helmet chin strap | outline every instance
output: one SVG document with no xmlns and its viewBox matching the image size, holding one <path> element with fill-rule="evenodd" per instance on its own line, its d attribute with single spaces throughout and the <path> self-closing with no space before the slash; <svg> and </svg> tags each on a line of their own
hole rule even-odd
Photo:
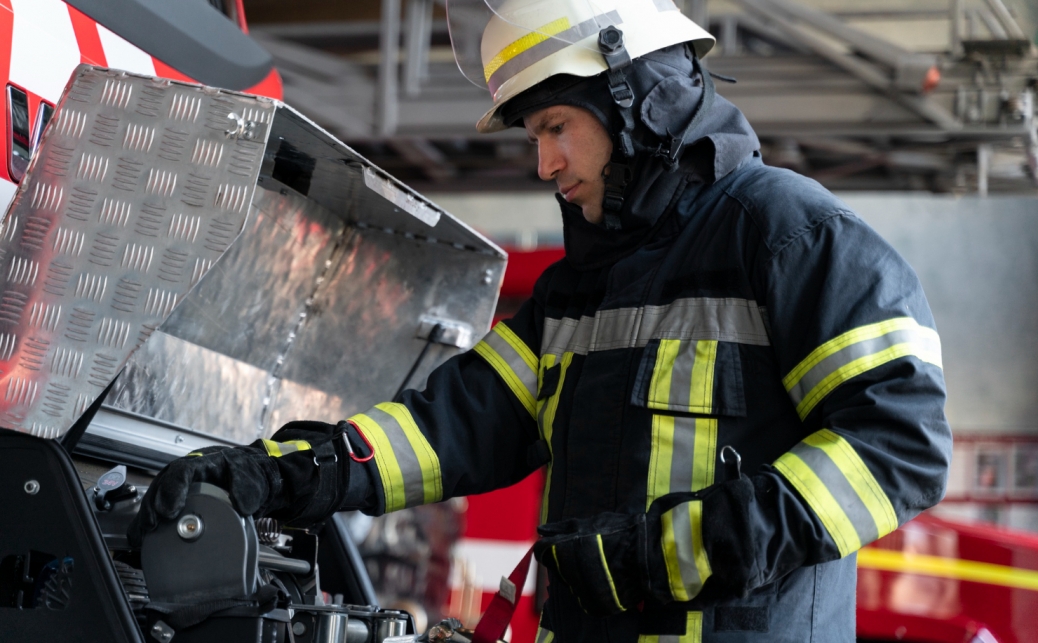
<svg viewBox="0 0 1038 643">
<path fill-rule="evenodd" d="M 634 125 L 633 107 L 634 93 L 626 79 L 626 69 L 631 63 L 631 58 L 624 45 L 623 33 L 613 25 L 599 31 L 599 47 L 608 66 L 607 77 L 610 93 L 623 121 L 623 127 L 614 141 L 613 151 L 607 168 L 608 172 L 603 172 L 605 180 L 605 194 L 603 200 L 603 221 L 607 230 L 620 230 L 622 226 L 619 214 L 623 206 L 626 188 L 633 178 L 633 169 L 631 165 L 635 152 L 632 136 Z"/>
<path fill-rule="evenodd" d="M 633 161 L 635 152 L 632 134 L 635 124 L 633 111 L 634 93 L 626 78 L 626 70 L 633 62 L 626 49 L 622 31 L 613 25 L 599 31 L 599 48 L 608 66 L 607 77 L 609 90 L 623 123 L 621 131 L 616 135 L 610 161 L 603 170 L 605 181 L 605 194 L 603 200 L 603 220 L 606 230 L 622 230 L 620 215 L 624 202 L 626 189 L 633 179 Z M 703 80 L 703 95 L 690 121 L 680 134 L 675 135 L 668 131 L 669 139 L 659 145 L 653 156 L 663 157 L 666 170 L 671 171 L 676 170 L 685 144 L 685 137 L 701 124 L 713 104 L 715 93 L 713 81 L 709 73 L 704 72 L 698 57 L 693 56 L 693 67 Z"/>
</svg>

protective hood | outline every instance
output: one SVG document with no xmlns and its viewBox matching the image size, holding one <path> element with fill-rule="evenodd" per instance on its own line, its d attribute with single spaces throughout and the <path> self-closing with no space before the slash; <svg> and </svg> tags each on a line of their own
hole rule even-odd
<svg viewBox="0 0 1038 643">
<path fill-rule="evenodd" d="M 693 181 L 710 182 L 723 178 L 759 148 L 759 142 L 748 122 L 736 107 L 720 96 L 714 96 L 703 119 L 689 132 L 684 131 L 703 102 L 705 86 L 692 55 L 685 45 L 676 45 L 635 59 L 627 72 L 627 79 L 635 96 L 633 105 L 635 156 L 631 162 L 632 178 L 625 191 L 624 205 L 620 211 L 621 230 L 613 230 L 585 221 L 579 207 L 558 198 L 562 211 L 567 260 L 579 269 L 590 269 L 611 263 L 631 252 L 643 243 L 670 211 L 686 185 Z M 592 112 L 615 137 L 623 126 L 609 91 L 605 74 L 589 78 L 556 76 L 518 96 L 503 108 L 505 123 L 518 124 L 523 116 L 552 105 L 564 104 L 585 108 Z M 676 164 L 667 157 L 666 151 L 683 131 L 684 146 Z"/>
</svg>

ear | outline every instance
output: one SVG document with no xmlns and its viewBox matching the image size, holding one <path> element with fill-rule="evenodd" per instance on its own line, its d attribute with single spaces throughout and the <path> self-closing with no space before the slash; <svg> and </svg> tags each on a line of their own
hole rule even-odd
<svg viewBox="0 0 1038 643">
<path fill-rule="evenodd" d="M 655 134 L 662 139 L 667 140 L 673 135 L 680 134 L 688 123 L 703 93 L 703 86 L 697 86 L 695 79 L 685 76 L 670 76 L 658 83 L 648 94 L 641 105 L 640 116 L 643 123 Z"/>
</svg>

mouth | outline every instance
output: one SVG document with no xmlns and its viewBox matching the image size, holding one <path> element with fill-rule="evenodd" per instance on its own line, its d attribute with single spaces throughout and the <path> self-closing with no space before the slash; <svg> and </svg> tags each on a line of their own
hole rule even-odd
<svg viewBox="0 0 1038 643">
<path fill-rule="evenodd" d="M 578 182 L 566 187 L 559 186 L 559 192 L 567 202 L 570 202 L 576 190 L 579 187 L 580 183 L 578 180 Z"/>
</svg>

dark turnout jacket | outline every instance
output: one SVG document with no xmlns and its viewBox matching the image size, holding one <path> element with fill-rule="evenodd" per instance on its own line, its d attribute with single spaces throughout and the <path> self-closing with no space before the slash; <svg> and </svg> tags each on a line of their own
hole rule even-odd
<svg viewBox="0 0 1038 643">
<path fill-rule="evenodd" d="M 717 164 L 732 149 L 718 136 L 705 152 L 713 167 L 686 182 L 648 233 L 612 259 L 595 263 L 565 259 L 547 269 L 518 315 L 497 325 L 473 350 L 452 359 L 433 372 L 424 391 L 407 391 L 399 403 L 385 403 L 352 418 L 374 444 L 375 514 L 512 485 L 543 464 L 549 467 L 541 520 L 551 522 L 609 512 L 640 513 L 661 495 L 707 489 L 722 479 L 721 448 L 734 446 L 756 491 L 738 522 L 725 515 L 702 515 L 664 525 L 664 566 L 649 572 L 669 578 L 674 600 L 665 604 L 650 600 L 615 617 L 586 616 L 560 579 L 551 579 L 538 640 L 688 643 L 703 641 L 854 641 L 855 552 L 942 499 L 951 452 L 938 333 L 917 277 L 901 257 L 845 205 L 815 182 L 794 173 L 765 166 L 755 152 Z M 743 587 L 711 592 L 727 572 L 717 561 L 742 569 Z M 722 100 L 714 109 L 735 110 Z"/>
</svg>

